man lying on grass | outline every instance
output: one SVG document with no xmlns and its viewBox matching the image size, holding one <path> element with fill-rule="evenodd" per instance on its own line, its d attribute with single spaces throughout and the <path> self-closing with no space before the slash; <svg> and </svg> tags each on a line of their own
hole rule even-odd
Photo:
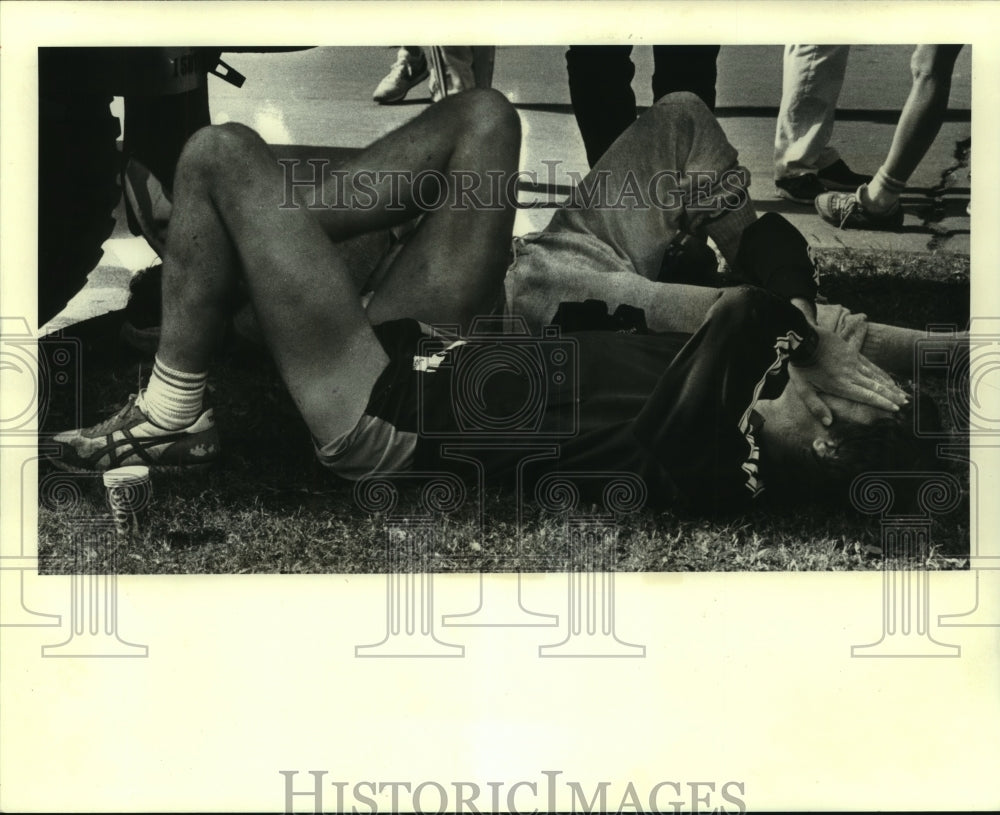
<svg viewBox="0 0 1000 815">
<path fill-rule="evenodd" d="M 516 112 L 499 93 L 475 91 L 442 101 L 342 166 L 340 198 L 353 206 L 288 206 L 281 169 L 260 137 L 240 124 L 206 128 L 192 136 L 178 164 L 163 276 L 163 314 L 159 348 L 148 387 L 113 416 L 94 427 L 58 434 L 63 450 L 53 463 L 68 470 L 97 471 L 132 463 L 177 469 L 209 463 L 219 454 L 218 433 L 202 399 L 211 355 L 235 308 L 237 291 L 244 283 L 267 348 L 313 437 L 320 461 L 351 480 L 375 472 L 452 468 L 437 440 L 417 433 L 420 418 L 433 417 L 435 435 L 458 432 L 449 375 L 481 343 L 431 336 L 430 323 L 468 327 L 474 317 L 501 309 L 513 224 L 512 195 L 490 206 L 429 206 L 428 184 L 461 186 L 482 201 L 509 183 L 517 168 L 521 132 Z M 502 480 L 519 469 L 524 447 L 564 428 L 566 401 L 579 402 L 574 436 L 523 475 L 531 480 L 548 471 L 629 471 L 644 478 L 653 505 L 684 499 L 707 509 L 740 509 L 762 492 L 764 481 L 837 485 L 856 472 L 909 462 L 914 455 L 899 408 L 908 398 L 882 371 L 815 318 L 815 281 L 802 237 L 778 216 L 755 220 L 747 196 L 731 183 L 735 154 L 700 101 L 681 93 L 661 101 L 630 136 L 647 150 L 641 159 L 678 172 L 661 176 L 682 204 L 632 210 L 595 207 L 577 219 L 571 211 L 548 234 L 547 259 L 571 267 L 589 261 L 657 263 L 685 217 L 692 190 L 681 171 L 696 168 L 715 173 L 715 183 L 698 192 L 704 228 L 753 285 L 719 291 L 678 289 L 677 309 L 687 325 L 700 307 L 700 326 L 691 334 L 576 334 L 580 374 L 548 393 L 542 425 L 495 448 L 489 474 Z M 338 243 L 362 233 L 402 223 L 423 215 L 397 253 L 374 276 L 346 267 Z M 487 412 L 500 416 L 532 386 L 509 372 L 474 397 L 493 402 Z M 632 159 L 618 152 L 620 167 Z"/>
</svg>

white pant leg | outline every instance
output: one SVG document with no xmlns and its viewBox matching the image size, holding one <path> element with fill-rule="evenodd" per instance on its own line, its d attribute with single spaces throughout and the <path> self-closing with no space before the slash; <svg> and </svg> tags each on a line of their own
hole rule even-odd
<svg viewBox="0 0 1000 815">
<path fill-rule="evenodd" d="M 829 146 L 837 103 L 843 82 L 850 46 L 810 45 L 788 45 L 785 50 L 783 64 L 782 97 L 776 125 L 774 159 L 776 180 L 818 171 L 830 165 L 839 158 L 836 150 Z"/>
<path fill-rule="evenodd" d="M 404 46 L 399 47 L 397 54 L 397 61 L 401 60 L 412 66 L 418 64 L 424 57 L 421 46 Z"/>
<path fill-rule="evenodd" d="M 492 83 L 495 48 L 475 46 L 432 46 L 431 73 L 430 90 L 435 101 L 472 88 L 490 88 Z"/>
</svg>

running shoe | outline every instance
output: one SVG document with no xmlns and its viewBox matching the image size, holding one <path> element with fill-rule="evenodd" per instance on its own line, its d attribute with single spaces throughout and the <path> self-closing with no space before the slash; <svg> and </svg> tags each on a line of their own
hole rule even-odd
<svg viewBox="0 0 1000 815">
<path fill-rule="evenodd" d="M 211 409 L 206 409 L 191 426 L 178 430 L 168 430 L 153 424 L 143 411 L 134 393 L 117 413 L 94 426 L 62 432 L 52 438 L 61 448 L 59 455 L 51 460 L 57 468 L 73 472 L 101 472 L 126 465 L 145 464 L 153 470 L 163 472 L 179 472 L 192 468 L 202 468 L 216 461 L 220 450 L 219 438 Z"/>
<path fill-rule="evenodd" d="M 373 94 L 373 100 L 379 104 L 390 104 L 402 101 L 410 89 L 426 79 L 429 74 L 426 57 L 421 56 L 419 60 L 414 62 L 408 61 L 405 56 L 401 56 L 378 85 Z"/>
<path fill-rule="evenodd" d="M 778 179 L 775 179 L 775 186 L 778 196 L 802 204 L 812 204 L 817 196 L 827 191 L 826 187 L 822 184 L 815 173 L 808 173 L 801 175 Z"/>
<path fill-rule="evenodd" d="M 883 214 L 873 213 L 865 209 L 860 200 L 860 191 L 852 193 L 836 192 L 828 192 L 818 196 L 815 200 L 815 207 L 819 215 L 826 221 L 842 229 L 897 231 L 902 229 L 904 214 L 898 202 L 887 212 Z"/>
</svg>

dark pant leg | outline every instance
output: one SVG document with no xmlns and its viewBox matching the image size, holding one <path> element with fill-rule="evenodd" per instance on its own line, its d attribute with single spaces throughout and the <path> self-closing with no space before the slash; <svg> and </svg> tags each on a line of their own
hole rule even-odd
<svg viewBox="0 0 1000 815">
<path fill-rule="evenodd" d="M 702 46 L 675 45 L 669 46 L 654 46 L 654 74 L 652 80 L 652 87 L 655 101 L 667 94 L 680 91 L 689 91 L 699 96 L 709 109 L 715 111 L 717 69 L 716 62 L 720 47 L 716 45 Z"/>
<path fill-rule="evenodd" d="M 636 69 L 630 58 L 632 46 L 570 46 L 566 56 L 570 95 L 573 108 L 586 150 L 589 165 L 593 166 L 609 147 L 636 119 L 636 104 L 631 82 Z"/>
<path fill-rule="evenodd" d="M 207 82 L 200 87 L 180 94 L 159 96 L 128 96 L 124 99 L 126 131 L 124 150 L 127 158 L 134 157 L 144 164 L 160 182 L 169 194 L 172 189 L 175 170 L 181 152 L 189 137 L 196 131 L 210 123 Z"/>
</svg>

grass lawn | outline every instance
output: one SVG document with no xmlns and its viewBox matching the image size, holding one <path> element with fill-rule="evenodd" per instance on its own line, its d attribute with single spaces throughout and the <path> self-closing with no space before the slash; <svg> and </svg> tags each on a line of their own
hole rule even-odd
<svg viewBox="0 0 1000 815">
<path fill-rule="evenodd" d="M 116 570 L 121 573 L 334 573 L 387 571 L 387 515 L 363 511 L 354 499 L 353 485 L 334 478 L 314 460 L 309 435 L 268 359 L 260 353 L 232 347 L 222 353 L 208 389 L 222 437 L 224 459 L 204 474 L 155 477 L 153 510 L 140 534 L 117 545 L 111 561 L 108 551 L 83 545 L 86 571 Z M 614 569 L 631 571 L 852 570 L 882 567 L 880 519 L 817 506 L 803 506 L 784 514 L 758 514 L 724 522 L 647 511 L 614 518 Z M 946 255 L 886 255 L 846 250 L 817 257 L 823 295 L 877 320 L 922 329 L 929 324 L 966 326 L 969 315 L 969 258 Z M 474 490 L 461 508 L 436 518 L 422 568 L 438 571 L 559 571 L 566 568 L 566 518 L 528 506 L 519 522 L 514 498 L 493 493 L 483 495 L 482 525 Z M 102 419 L 118 408 L 149 372 L 151 362 L 117 343 L 120 315 L 107 315 L 65 332 L 82 342 L 79 408 L 70 399 L 50 403 L 43 430 L 52 431 L 72 426 L 77 408 L 86 424 Z M 100 478 L 65 475 L 42 463 L 39 475 L 39 552 L 41 573 L 70 572 L 81 565 L 74 558 L 73 534 L 88 517 L 108 517 Z M 969 549 L 967 468 L 942 462 L 962 483 L 962 499 L 956 510 L 932 520 L 930 552 L 892 565 L 933 569 L 966 568 Z M 949 397 L 940 379 L 931 388 L 942 408 Z"/>
</svg>

